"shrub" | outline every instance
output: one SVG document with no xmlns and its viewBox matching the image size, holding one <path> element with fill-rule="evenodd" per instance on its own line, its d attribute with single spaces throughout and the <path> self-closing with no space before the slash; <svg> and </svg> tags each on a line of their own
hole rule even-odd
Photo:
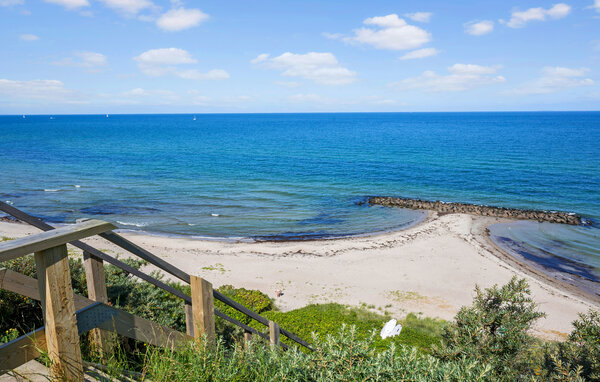
<svg viewBox="0 0 600 382">
<path fill-rule="evenodd" d="M 414 348 L 402 346 L 396 349 L 393 344 L 383 351 L 376 351 L 374 345 L 376 333 L 371 333 L 366 339 L 359 339 L 354 328 L 343 326 L 333 335 L 312 338 L 317 350 L 307 354 L 294 351 L 281 351 L 277 349 L 271 349 L 261 341 L 252 341 L 248 347 L 238 346 L 226 348 L 221 340 L 214 351 L 202 341 L 191 342 L 184 348 L 175 350 L 155 349 L 149 350 L 144 361 L 144 371 L 152 381 L 283 381 L 353 381 L 357 380 L 372 381 L 486 381 L 490 374 L 490 367 L 471 360 L 441 361 L 431 356 L 420 353 Z"/>
<path fill-rule="evenodd" d="M 272 310 L 274 306 L 272 300 L 265 294 L 257 290 L 250 290 L 243 288 L 235 288 L 230 285 L 224 285 L 217 289 L 219 292 L 250 309 L 260 314 L 264 312 Z M 244 314 L 215 299 L 215 308 L 235 319 L 245 324 L 249 324 L 252 319 Z"/>
<path fill-rule="evenodd" d="M 547 352 L 545 356 L 545 368 L 546 372 L 544 375 L 550 379 L 558 380 L 565 375 L 578 375 L 586 380 L 593 381 L 600 381 L 600 313 L 589 309 L 588 313 L 579 313 L 579 319 L 573 322 L 574 328 L 565 342 L 559 343 L 554 346 L 547 346 Z"/>
<path fill-rule="evenodd" d="M 497 376 L 514 380 L 525 374 L 530 374 L 532 369 L 529 359 L 530 348 L 534 340 L 527 332 L 533 322 L 546 314 L 537 311 L 537 305 L 531 300 L 529 287 L 526 280 L 513 277 L 508 284 L 501 287 L 496 285 L 483 291 L 477 286 L 473 305 L 469 307 L 462 307 L 455 317 L 456 322 L 448 326 L 442 336 L 442 344 L 435 349 L 434 354 L 442 360 L 458 360 L 464 357 L 492 365 Z"/>
</svg>

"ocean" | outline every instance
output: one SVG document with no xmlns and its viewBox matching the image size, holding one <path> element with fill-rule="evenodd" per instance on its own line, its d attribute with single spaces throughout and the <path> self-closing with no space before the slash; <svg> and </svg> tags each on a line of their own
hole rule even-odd
<svg viewBox="0 0 600 382">
<path fill-rule="evenodd" d="M 584 276 L 600 282 L 600 150 L 600 112 L 493 112 L 485 113 L 363 113 L 139 115 L 62 115 L 0 116 L 0 168 L 2 175 L 0 199 L 50 222 L 68 223 L 82 217 L 94 217 L 114 222 L 120 227 L 160 234 L 183 235 L 224 240 L 297 240 L 367 234 L 406 228 L 424 219 L 424 212 L 366 205 L 362 203 L 368 196 L 383 195 L 533 209 L 570 211 L 585 216 L 591 225 L 579 227 L 553 227 L 533 222 L 519 222 L 494 228 L 497 243 L 512 251 L 527 251 L 575 262 L 585 268 Z"/>
</svg>

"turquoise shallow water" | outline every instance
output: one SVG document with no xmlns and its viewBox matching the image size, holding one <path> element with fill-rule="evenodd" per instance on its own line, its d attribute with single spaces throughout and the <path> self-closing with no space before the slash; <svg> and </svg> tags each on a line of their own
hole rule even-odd
<svg viewBox="0 0 600 382">
<path fill-rule="evenodd" d="M 389 113 L 325 114 L 250 114 L 196 115 L 158 115 L 64 116 L 0 116 L 0 169 L 2 173 L 0 200 L 8 200 L 18 207 L 54 222 L 71 222 L 80 217 L 97 217 L 115 222 L 122 227 L 160 233 L 222 238 L 297 239 L 351 235 L 398 229 L 417 222 L 424 216 L 421 212 L 358 205 L 368 195 L 387 195 L 525 208 L 572 211 L 593 219 L 600 219 L 600 112 L 537 113 Z M 595 234 L 585 237 L 586 256 L 580 261 L 597 268 L 600 248 L 596 226 L 590 228 Z M 559 256 L 579 259 L 583 249 L 569 230 L 555 233 L 566 243 Z M 546 251 L 547 243 L 531 230 L 516 226 L 519 240 Z"/>
</svg>

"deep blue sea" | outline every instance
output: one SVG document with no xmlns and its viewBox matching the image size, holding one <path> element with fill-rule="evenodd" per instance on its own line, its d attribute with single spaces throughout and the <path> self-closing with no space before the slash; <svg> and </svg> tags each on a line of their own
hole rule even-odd
<svg viewBox="0 0 600 382">
<path fill-rule="evenodd" d="M 509 112 L 503 113 L 381 113 L 166 115 L 74 115 L 0 116 L 0 199 L 52 222 L 72 222 L 81 217 L 94 217 L 116 222 L 120 227 L 158 233 L 220 238 L 299 239 L 363 234 L 398 229 L 422 220 L 423 212 L 361 205 L 366 196 L 387 195 L 512 207 L 571 211 L 593 219 L 600 219 L 600 112 Z M 497 235 L 558 257 L 580 262 L 597 278 L 600 264 L 600 227 L 546 227 L 531 222 L 514 225 Z"/>
</svg>

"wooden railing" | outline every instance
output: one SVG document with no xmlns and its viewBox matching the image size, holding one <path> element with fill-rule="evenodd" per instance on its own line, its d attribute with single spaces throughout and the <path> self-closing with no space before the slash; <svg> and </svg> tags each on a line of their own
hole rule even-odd
<svg viewBox="0 0 600 382">
<path fill-rule="evenodd" d="M 288 349 L 287 345 L 280 342 L 280 334 L 308 349 L 314 350 L 310 344 L 271 321 L 215 290 L 209 281 L 187 273 L 112 231 L 116 227 L 109 223 L 97 220 L 88 220 L 74 225 L 56 228 L 1 201 L 0 210 L 45 232 L 0 244 L 0 262 L 35 253 L 38 281 L 7 269 L 0 269 L 0 288 L 8 290 L 41 301 L 44 314 L 45 324 L 43 328 L 0 346 L 0 374 L 16 367 L 38 356 L 40 349 L 47 350 L 52 361 L 52 374 L 61 378 L 79 380 L 81 375 L 81 358 L 78 335 L 91 330 L 93 343 L 102 355 L 110 352 L 114 343 L 114 333 L 156 345 L 172 347 L 184 340 L 205 336 L 210 343 L 214 343 L 215 333 L 214 317 L 217 316 L 245 330 L 244 338 L 250 341 L 252 333 L 269 341 L 272 345 Z M 180 298 L 185 302 L 186 334 L 182 333 L 109 306 L 104 273 L 104 261 L 115 266 Z M 190 296 L 143 272 L 79 240 L 96 234 L 190 285 L 192 291 Z M 73 294 L 67 255 L 67 243 L 82 250 L 89 298 Z M 269 334 L 263 333 L 225 314 L 214 307 L 214 298 L 269 327 Z"/>
</svg>

